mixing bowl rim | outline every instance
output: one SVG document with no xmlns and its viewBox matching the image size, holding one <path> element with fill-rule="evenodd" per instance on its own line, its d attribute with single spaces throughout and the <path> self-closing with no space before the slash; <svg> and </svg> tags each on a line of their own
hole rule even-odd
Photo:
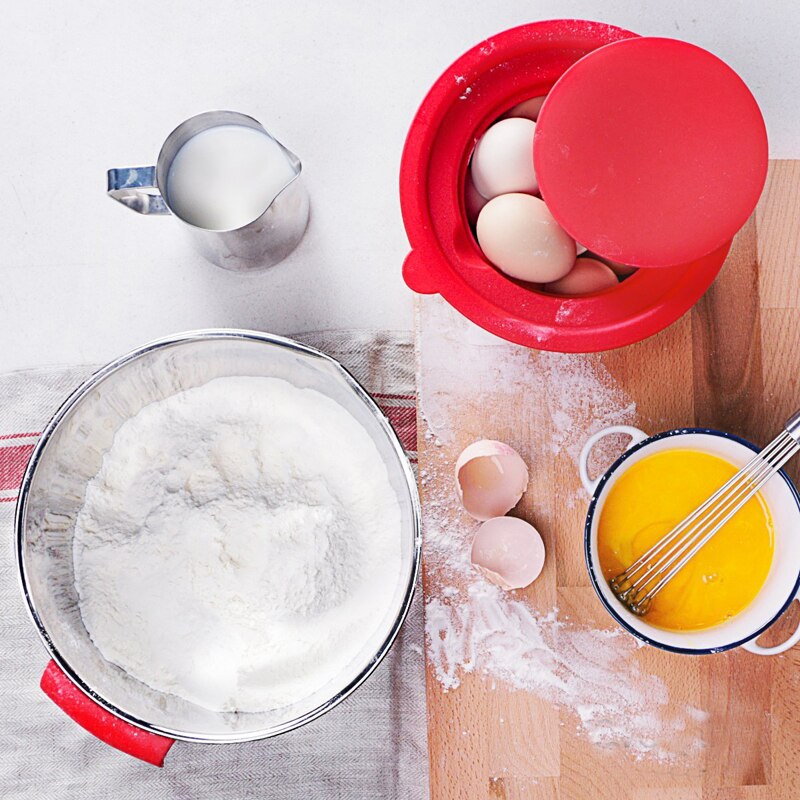
<svg viewBox="0 0 800 800">
<path fill-rule="evenodd" d="M 702 427 L 683 427 L 655 434 L 637 443 L 621 454 L 600 478 L 590 500 L 584 527 L 584 556 L 592 587 L 603 605 L 616 622 L 640 641 L 666 651 L 688 655 L 705 655 L 722 652 L 739 647 L 756 639 L 775 623 L 791 604 L 800 588 L 800 569 L 790 594 L 777 612 L 762 626 L 753 633 L 733 642 L 712 647 L 698 648 L 681 647 L 653 639 L 631 625 L 621 616 L 601 590 L 600 582 L 603 578 L 596 574 L 593 564 L 592 531 L 597 504 L 611 478 L 628 458 L 648 446 L 663 439 L 690 434 L 703 434 L 727 439 L 743 446 L 755 453 L 759 453 L 761 449 L 751 442 L 737 435 L 715 429 Z M 800 494 L 785 470 L 781 469 L 778 473 L 789 491 L 800 514 Z"/>
<path fill-rule="evenodd" d="M 407 456 L 397 434 L 376 402 L 358 381 L 338 360 L 315 348 L 283 336 L 245 329 L 211 328 L 187 331 L 153 340 L 113 360 L 93 373 L 70 393 L 55 412 L 41 433 L 28 462 L 21 483 L 15 511 L 14 528 L 16 565 L 26 608 L 49 655 L 70 680 L 90 699 L 118 718 L 146 731 L 184 741 L 220 744 L 266 739 L 301 727 L 326 713 L 355 691 L 373 672 L 385 657 L 393 644 L 410 610 L 419 574 L 421 558 L 421 508 L 416 481 Z M 238 339 L 276 346 L 321 359 L 334 367 L 349 388 L 370 410 L 390 442 L 401 467 L 411 502 L 414 543 L 407 586 L 397 615 L 385 638 L 365 666 L 348 684 L 326 701 L 300 716 L 269 728 L 248 733 L 198 734 L 155 724 L 120 709 L 91 688 L 70 665 L 54 644 L 36 608 L 30 589 L 24 550 L 26 515 L 31 485 L 41 458 L 52 436 L 73 409 L 110 375 L 144 355 L 163 348 L 200 341 L 224 340 Z"/>
</svg>

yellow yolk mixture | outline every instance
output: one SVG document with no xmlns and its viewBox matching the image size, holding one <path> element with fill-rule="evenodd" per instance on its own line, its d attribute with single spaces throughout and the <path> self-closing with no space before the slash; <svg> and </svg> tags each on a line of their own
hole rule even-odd
<svg viewBox="0 0 800 800">
<path fill-rule="evenodd" d="M 598 554 L 604 576 L 608 580 L 619 574 L 692 512 L 736 473 L 737 468 L 719 457 L 690 449 L 672 449 L 646 457 L 628 468 L 613 485 L 602 508 L 598 529 Z M 721 623 L 743 610 L 755 597 L 763 585 L 772 563 L 774 542 L 772 517 L 760 493 L 739 510 L 667 585 L 657 595 L 644 619 L 648 623 L 664 629 L 683 631 L 707 628 Z"/>
</svg>

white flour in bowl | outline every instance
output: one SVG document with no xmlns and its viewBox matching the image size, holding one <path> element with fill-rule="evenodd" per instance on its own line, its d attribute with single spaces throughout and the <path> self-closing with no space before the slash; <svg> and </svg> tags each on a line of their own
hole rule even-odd
<svg viewBox="0 0 800 800">
<path fill-rule="evenodd" d="M 383 461 L 365 429 L 335 401 L 314 390 L 297 388 L 280 378 L 220 378 L 149 405 L 120 427 L 97 475 L 90 482 L 76 524 L 74 543 L 75 579 L 85 626 L 102 655 L 154 689 L 170 692 L 213 710 L 261 711 L 285 706 L 308 697 L 344 672 L 385 622 L 401 575 L 400 510 Z"/>
</svg>

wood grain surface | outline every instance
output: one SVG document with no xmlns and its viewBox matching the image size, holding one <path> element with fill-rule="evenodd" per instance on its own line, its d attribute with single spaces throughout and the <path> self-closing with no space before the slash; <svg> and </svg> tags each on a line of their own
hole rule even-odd
<svg viewBox="0 0 800 800">
<path fill-rule="evenodd" d="M 623 746 L 596 746 L 576 728 L 573 710 L 531 692 L 514 690 L 478 671 L 461 675 L 461 685 L 446 692 L 429 662 L 427 680 L 431 789 L 433 800 L 462 800 L 528 798 L 582 800 L 795 800 L 800 794 L 800 646 L 779 657 L 760 657 L 741 651 L 702 657 L 680 656 L 645 647 L 634 654 L 642 672 L 660 677 L 668 689 L 672 708 L 687 704 L 709 712 L 702 730 L 703 751 L 668 761 L 635 757 Z M 719 278 L 693 310 L 665 331 L 641 343 L 596 357 L 590 356 L 636 404 L 636 424 L 650 433 L 692 424 L 721 428 L 764 445 L 800 403 L 800 162 L 774 160 L 759 208 L 738 236 Z M 530 410 L 551 403 L 560 390 L 538 375 L 513 394 L 496 394 L 496 384 L 456 385 L 449 403 L 434 359 L 426 358 L 427 336 L 447 333 L 430 329 L 441 324 L 442 315 L 429 313 L 440 298 L 420 298 L 417 316 L 421 405 L 419 459 L 424 514 L 448 490 L 453 477 L 440 467 L 474 438 L 495 438 L 511 442 L 531 463 L 531 487 L 515 513 L 536 523 L 544 538 L 549 559 L 541 577 L 519 596 L 543 613 L 554 607 L 577 624 L 606 629 L 615 625 L 593 594 L 583 561 L 582 528 L 587 502 L 567 503 L 579 486 L 573 456 L 547 453 L 547 419 Z M 437 442 L 424 415 L 426 394 L 435 390 L 455 434 L 451 442 Z M 426 539 L 424 585 L 427 601 L 441 593 L 437 551 Z M 768 644 L 784 639 L 800 619 L 796 604 L 761 641 Z M 448 341 L 450 361 L 471 358 L 471 342 Z M 797 458 L 788 470 L 797 479 Z M 495 378 L 502 384 L 502 363 Z"/>
</svg>

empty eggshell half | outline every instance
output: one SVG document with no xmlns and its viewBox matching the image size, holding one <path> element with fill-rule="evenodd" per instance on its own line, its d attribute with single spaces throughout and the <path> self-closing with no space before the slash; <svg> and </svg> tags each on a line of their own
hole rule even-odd
<svg viewBox="0 0 800 800">
<path fill-rule="evenodd" d="M 583 295 L 604 290 L 619 284 L 616 275 L 608 265 L 596 259 L 585 257 L 579 257 L 572 268 L 563 278 L 547 284 L 542 288 L 547 292 L 560 295 L 575 296 Z"/>
<path fill-rule="evenodd" d="M 472 564 L 490 581 L 507 590 L 524 588 L 534 581 L 542 571 L 545 559 L 545 549 L 543 541 L 537 530 L 524 520 L 512 517 L 497 517 L 484 522 L 475 535 L 472 546 L 471 557 Z"/>
<path fill-rule="evenodd" d="M 518 503 L 528 484 L 528 470 L 523 460 L 515 450 L 502 442 L 491 440 L 480 440 L 468 446 L 458 458 L 455 467 L 456 490 L 466 512 L 480 521 L 504 515 Z"/>
</svg>

